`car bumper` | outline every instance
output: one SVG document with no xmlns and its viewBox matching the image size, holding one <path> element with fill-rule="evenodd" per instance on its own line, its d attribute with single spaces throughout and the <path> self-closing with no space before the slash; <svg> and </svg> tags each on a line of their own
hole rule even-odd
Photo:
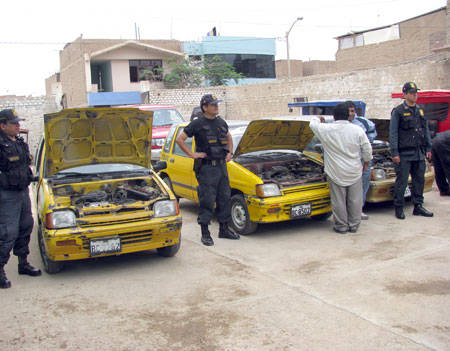
<svg viewBox="0 0 450 351">
<path fill-rule="evenodd" d="M 391 178 L 389 179 L 375 181 L 371 181 L 369 189 L 366 198 L 366 202 L 371 203 L 381 202 L 388 201 L 393 201 L 395 178 Z M 432 185 L 434 180 L 434 176 L 433 172 L 429 171 L 425 173 L 425 181 L 424 192 L 428 192 L 432 190 Z M 408 181 L 408 187 L 411 188 L 411 176 Z"/>
<path fill-rule="evenodd" d="M 148 250 L 174 245 L 179 243 L 182 223 L 181 216 L 167 217 L 160 221 L 153 220 L 111 225 L 106 225 L 94 227 L 82 228 L 78 230 L 74 234 L 73 229 L 63 229 L 55 230 L 43 229 L 43 237 L 47 255 L 50 260 L 55 261 L 64 261 L 86 259 L 93 257 L 90 251 L 90 241 L 94 239 L 111 238 L 115 238 L 119 237 L 121 242 L 121 248 L 120 252 L 106 253 L 95 255 L 95 257 L 109 256 Z"/>
<path fill-rule="evenodd" d="M 301 218 L 305 218 L 326 213 L 331 212 L 331 208 L 330 197 L 328 188 L 324 189 L 318 190 L 306 195 L 304 191 L 303 194 L 298 192 L 287 195 L 262 199 L 257 197 L 247 196 L 246 199 L 250 220 L 256 223 L 267 223 L 284 221 Z M 311 213 L 308 215 L 298 217 L 294 217 L 290 214 L 293 207 L 302 204 L 311 204 Z"/>
</svg>

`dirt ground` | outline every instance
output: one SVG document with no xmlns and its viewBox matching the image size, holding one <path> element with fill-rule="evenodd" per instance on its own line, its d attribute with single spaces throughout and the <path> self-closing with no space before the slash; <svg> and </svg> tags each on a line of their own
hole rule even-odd
<svg viewBox="0 0 450 351">
<path fill-rule="evenodd" d="M 260 226 L 256 233 L 234 241 L 217 238 L 218 226 L 215 222 L 212 229 L 215 246 L 206 248 L 200 243 L 195 203 L 183 200 L 179 203 L 183 215 L 182 246 L 177 256 L 170 258 L 159 257 L 155 252 L 149 252 L 70 263 L 62 273 L 34 278 L 17 275 L 17 257 L 12 257 L 5 270 L 13 285 L 11 289 L 0 291 L 0 350 L 303 350 L 450 350 L 450 197 L 440 197 L 435 190 L 425 195 L 425 206 L 435 212 L 435 218 L 412 217 L 412 204 L 407 204 L 405 221 L 394 219 L 392 204 L 369 206 L 366 212 L 370 217 L 356 234 L 339 235 L 331 231 L 331 220 L 320 222 L 305 220 Z M 33 233 L 30 262 L 42 268 L 35 233 Z"/>
</svg>

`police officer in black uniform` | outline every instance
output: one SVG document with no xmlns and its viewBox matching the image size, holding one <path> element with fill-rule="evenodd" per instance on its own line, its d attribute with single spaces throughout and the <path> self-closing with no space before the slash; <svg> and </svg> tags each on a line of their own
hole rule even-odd
<svg viewBox="0 0 450 351">
<path fill-rule="evenodd" d="M 28 264 L 27 258 L 29 251 L 28 247 L 33 226 L 33 220 L 29 195 L 28 187 L 33 177 L 30 166 L 32 159 L 27 145 L 22 138 L 18 136 L 20 128 L 19 121 L 24 120 L 17 116 L 14 110 L 10 109 L 0 110 L 0 288 L 8 288 L 12 286 L 5 273 L 4 268 L 9 259 L 11 250 L 19 259 L 18 273 L 33 276 L 41 276 L 41 271 Z"/>
<path fill-rule="evenodd" d="M 431 140 L 428 125 L 422 108 L 416 104 L 418 87 L 412 82 L 406 82 L 402 89 L 405 101 L 403 103 L 392 110 L 390 125 L 390 143 L 392 159 L 395 164 L 396 178 L 394 192 L 394 198 L 395 216 L 399 219 L 404 219 L 405 217 L 403 210 L 404 202 L 404 196 L 408 181 L 409 174 L 411 174 L 412 183 L 411 192 L 412 199 L 414 206 L 413 215 L 418 215 L 428 217 L 432 217 L 433 213 L 425 209 L 422 205 L 424 200 L 423 194 L 425 179 L 425 168 L 426 170 L 425 158 L 431 159 Z"/>
<path fill-rule="evenodd" d="M 218 105 L 220 101 L 214 95 L 208 94 L 202 97 L 200 104 L 202 112 L 199 117 L 190 122 L 179 135 L 176 141 L 182 150 L 194 160 L 194 169 L 199 186 L 197 187 L 199 202 L 198 222 L 201 226 L 201 242 L 208 246 L 214 245 L 208 227 L 214 211 L 214 204 L 216 204 L 216 215 L 220 225 L 219 238 L 239 239 L 239 235 L 229 230 L 228 225 L 231 208 L 230 200 L 231 194 L 226 163 L 230 161 L 232 157 L 233 144 L 231 135 L 228 130 L 228 125 L 218 114 Z M 194 137 L 196 148 L 194 153 L 189 149 L 185 141 L 189 137 Z"/>
</svg>

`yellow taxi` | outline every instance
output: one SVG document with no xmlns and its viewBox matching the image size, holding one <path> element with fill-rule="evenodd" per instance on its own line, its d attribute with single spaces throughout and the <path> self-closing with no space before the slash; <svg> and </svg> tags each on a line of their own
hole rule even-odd
<svg viewBox="0 0 450 351">
<path fill-rule="evenodd" d="M 162 162 L 152 169 L 150 165 L 153 112 L 130 108 L 85 108 L 64 110 L 44 116 L 44 136 L 37 150 L 35 165 L 38 180 L 35 184 L 35 199 L 37 212 L 38 242 L 45 270 L 49 273 L 58 273 L 67 261 L 122 254 L 153 249 L 163 256 L 174 256 L 180 247 L 182 221 L 176 198 L 170 189 L 160 178 L 156 172 L 165 166 Z"/>
<path fill-rule="evenodd" d="M 271 223 L 303 218 L 327 219 L 331 214 L 330 196 L 320 156 L 315 153 L 302 154 L 302 150 L 313 136 L 307 122 L 290 120 L 273 120 L 265 119 L 248 122 L 238 121 L 227 121 L 233 139 L 234 151 L 233 159 L 227 165 L 231 190 L 231 226 L 238 234 L 248 234 L 256 231 L 258 223 Z M 177 197 L 189 199 L 198 203 L 197 188 L 198 184 L 193 169 L 193 160 L 184 153 L 175 141 L 187 123 L 173 125 L 167 137 L 161 153 L 161 160 L 166 161 L 168 167 L 160 172 L 161 177 L 173 190 Z M 196 144 L 192 137 L 185 140 L 194 152 Z"/>
</svg>

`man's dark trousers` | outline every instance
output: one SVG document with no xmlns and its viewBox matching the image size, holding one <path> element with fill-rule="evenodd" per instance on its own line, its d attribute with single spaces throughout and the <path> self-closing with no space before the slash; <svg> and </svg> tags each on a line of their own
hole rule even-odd
<svg viewBox="0 0 450 351">
<path fill-rule="evenodd" d="M 448 140 L 450 137 L 450 131 L 445 131 L 447 132 L 437 134 L 439 135 L 433 139 L 432 150 L 432 155 L 433 163 L 435 170 L 435 180 L 441 194 L 450 192 L 449 184 L 450 180 L 450 149 Z M 448 141 L 446 143 L 444 138 Z"/>
<path fill-rule="evenodd" d="M 425 181 L 425 160 L 410 160 L 406 159 L 400 155 L 400 163 L 395 163 L 395 169 L 397 176 L 394 189 L 394 207 L 404 207 L 404 195 L 408 182 L 409 173 L 411 174 L 412 182 L 411 193 L 413 205 L 422 204 L 424 200 L 423 193 Z"/>
<path fill-rule="evenodd" d="M 9 259 L 11 250 L 13 250 L 14 255 L 21 257 L 26 257 L 29 253 L 29 247 L 28 247 L 33 226 L 33 220 L 29 195 L 28 188 L 19 191 L 0 189 L 0 266 L 6 265 Z"/>
<path fill-rule="evenodd" d="M 226 165 L 224 160 L 215 166 L 208 164 L 203 164 L 196 174 L 199 185 L 198 188 L 199 207 L 198 218 L 197 220 L 199 225 L 209 225 L 214 212 L 214 204 L 216 204 L 216 216 L 219 223 L 229 223 L 231 207 L 230 200 L 231 192 Z"/>
</svg>

